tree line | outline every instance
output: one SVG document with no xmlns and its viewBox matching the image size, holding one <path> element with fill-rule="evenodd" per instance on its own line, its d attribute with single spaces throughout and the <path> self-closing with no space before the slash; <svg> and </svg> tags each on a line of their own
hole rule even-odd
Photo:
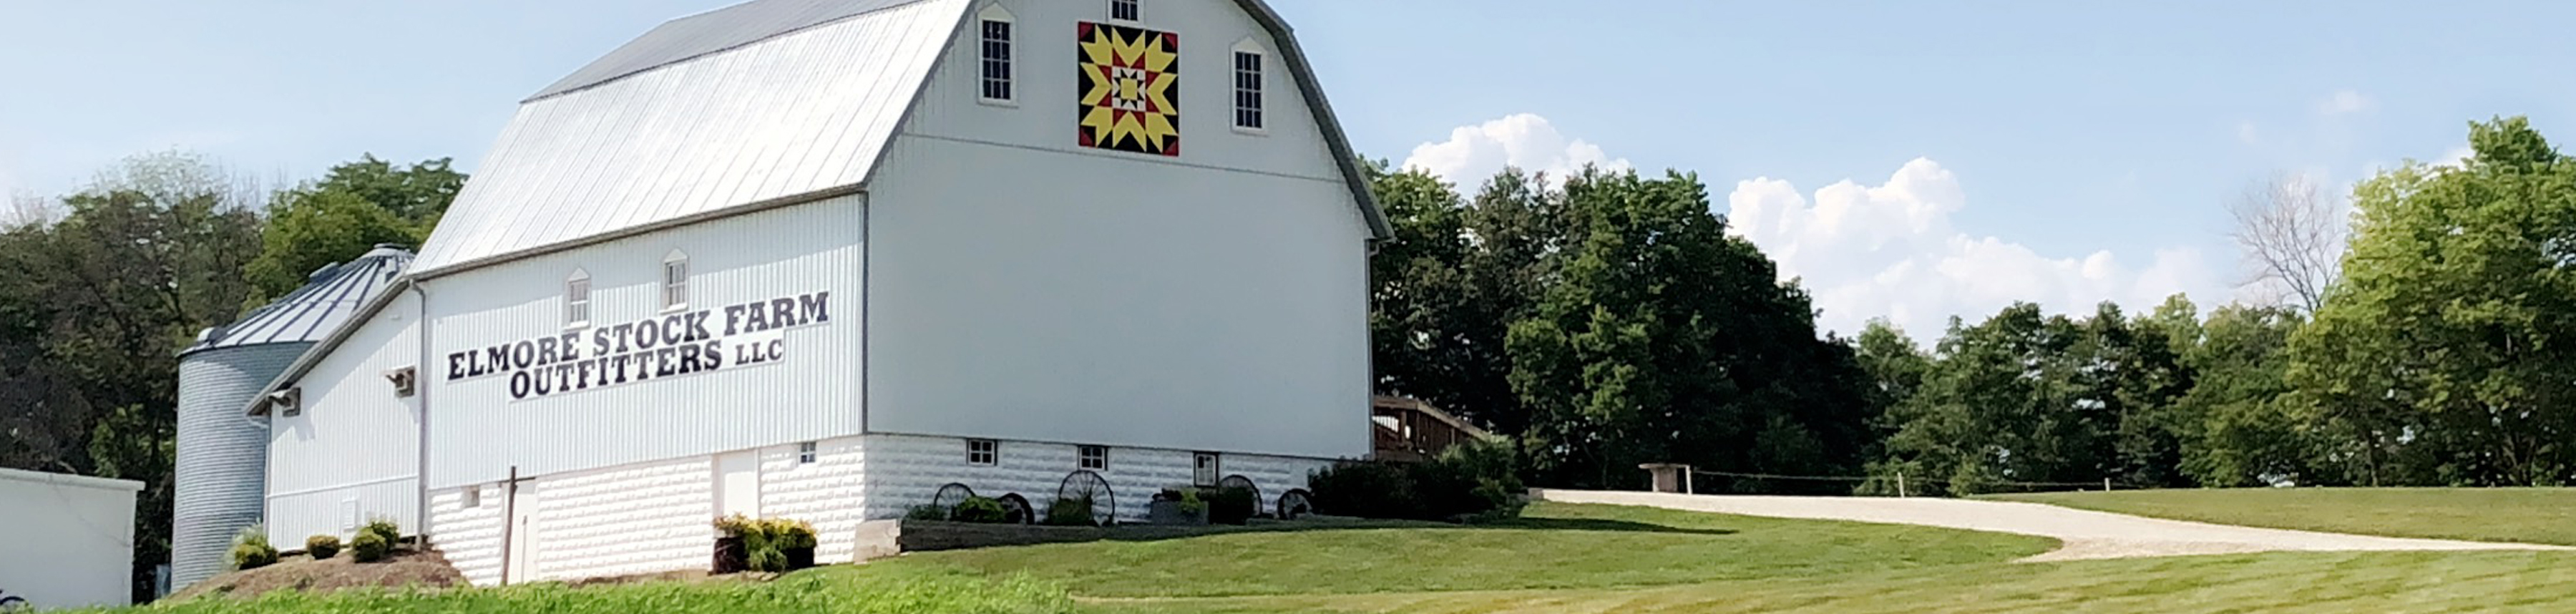
<svg viewBox="0 0 2576 614">
<path fill-rule="evenodd" d="M 1562 487 L 1640 487 L 1639 463 L 1672 462 L 1730 474 L 1841 477 L 1846 480 L 1731 479 L 1716 488 L 1756 492 L 1894 493 L 1902 475 L 1912 493 L 1961 494 L 2093 483 L 2132 488 L 2343 485 L 2560 486 L 2576 476 L 2576 349 L 2576 166 L 2519 117 L 2470 124 L 2472 156 L 2454 165 L 2403 164 L 2354 185 L 2348 207 L 2297 178 L 2259 186 L 2237 208 L 2237 240 L 2255 264 L 2252 279 L 2278 291 L 2280 300 L 2221 304 L 2205 312 L 2183 295 L 2136 315 L 2108 302 L 2071 316 L 2021 302 L 1974 321 L 1956 318 L 1926 346 L 1879 319 L 1851 338 L 1818 331 L 1808 293 L 1710 209 L 1705 186 L 1693 175 L 1584 172 L 1557 180 L 1507 170 L 1465 193 L 1423 172 L 1371 166 L 1371 182 L 1397 233 L 1373 258 L 1373 352 L 1380 392 L 1418 397 L 1506 435 L 1522 446 L 1533 484 Z"/>
<path fill-rule="evenodd" d="M 192 343 L 199 331 L 226 323 L 303 285 L 310 271 L 354 258 L 379 243 L 417 245 L 466 180 L 445 158 L 401 166 L 369 156 L 330 168 L 321 178 L 275 189 L 195 155 L 172 152 L 137 156 L 106 170 L 86 186 L 59 198 L 19 198 L 0 230 L 0 466 L 141 481 L 134 537 L 134 589 L 137 600 L 151 598 L 155 567 L 169 560 L 176 422 L 177 353 Z"/>
<path fill-rule="evenodd" d="M 1363 169 L 1396 232 L 1371 258 L 1373 384 L 1380 392 L 1418 397 L 1504 435 L 1519 446 L 1530 484 L 1557 487 L 1640 487 L 1639 463 L 1674 462 L 1739 474 L 1845 477 L 1848 482 L 1748 478 L 1704 485 L 1749 492 L 1887 493 L 1904 475 L 1911 493 L 1966 494 L 2047 484 L 2108 483 L 2128 487 L 2299 485 L 2561 485 L 2576 475 L 2576 300 L 2576 166 L 2519 117 L 2471 124 L 2472 156 L 2456 165 L 2406 164 L 2354 185 L 2348 214 L 2309 184 L 2273 183 L 2237 210 L 2240 239 L 2285 300 L 2201 309 L 2181 295 L 2139 315 L 2105 303 L 2082 315 L 2051 314 L 2027 302 L 1950 325 L 1926 346 L 1879 320 L 1850 337 L 1819 330 L 1809 293 L 1711 209 L 1707 188 L 1694 174 L 1592 171 L 1550 178 L 1508 169 L 1465 192 L 1428 174 L 1374 163 Z M 192 155 L 169 153 L 133 158 L 65 197 L 19 201 L 0 226 L 0 466 L 138 480 L 136 596 L 148 598 L 152 568 L 168 558 L 178 352 L 198 334 L 299 287 L 309 272 L 385 243 L 417 245 L 466 182 L 445 158 L 400 165 L 369 156 L 327 169 L 319 178 L 272 189 Z"/>
</svg>

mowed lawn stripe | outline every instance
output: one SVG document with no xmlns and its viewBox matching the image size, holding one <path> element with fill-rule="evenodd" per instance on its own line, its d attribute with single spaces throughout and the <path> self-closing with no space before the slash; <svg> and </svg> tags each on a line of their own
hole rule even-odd
<svg viewBox="0 0 2576 614">
<path fill-rule="evenodd" d="M 2001 614 L 2219 612 L 2311 613 L 2374 612 L 2475 612 L 2536 613 L 2576 611 L 2576 552 L 2376 552 L 2372 553 L 2293 553 L 2028 564 L 1995 563 L 1833 576 L 1716 582 L 1646 588 L 1290 596 L 1100 602 L 1085 604 L 1094 612 L 1279 614 L 1296 613 L 1412 613 L 1431 614 L 1733 612 L 1836 614 Z"/>
<path fill-rule="evenodd" d="M 2157 490 L 1998 495 L 1989 499 L 2045 503 L 2074 508 L 2209 523 L 2369 535 L 2576 546 L 2576 488 L 2291 488 L 2287 489 L 2227 489 Z"/>
<path fill-rule="evenodd" d="M 2055 539 L 1914 526 L 1756 518 L 1637 507 L 1538 503 L 1521 520 L 1490 526 L 1420 526 L 1247 532 L 1173 540 L 1092 542 L 925 553 L 820 573 L 865 575 L 953 569 L 992 577 L 1027 576 L 1060 583 L 1081 597 L 1167 597 L 1635 587 L 1741 579 L 1804 577 L 2007 561 L 2054 549 Z"/>
</svg>

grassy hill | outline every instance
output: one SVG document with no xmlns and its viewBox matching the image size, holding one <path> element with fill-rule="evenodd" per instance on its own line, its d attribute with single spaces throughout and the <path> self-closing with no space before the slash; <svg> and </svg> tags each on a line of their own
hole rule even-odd
<svg viewBox="0 0 2576 614">
<path fill-rule="evenodd" d="M 2295 489 L 2224 489 L 2127 491 L 1996 495 L 1993 499 L 2047 503 L 2077 508 L 2163 518 L 2264 527 L 2406 537 L 2576 545 L 2576 489 L 2544 488 L 2452 489 L 2448 488 L 2299 488 Z"/>
<path fill-rule="evenodd" d="M 804 571 L 773 581 L 583 587 L 537 586 L 400 594 L 273 595 L 250 601 L 205 600 L 152 608 L 187 614 L 342 612 L 845 612 L 1155 614 L 1230 612 L 1239 614 L 1419 612 L 1453 614 L 1520 612 L 1736 612 L 2036 614 L 2076 611 L 2115 614 L 2190 611 L 2273 612 L 2576 612 L 2576 552 L 2302 553 L 2047 563 L 2009 562 L 2054 547 L 2049 539 L 1917 527 L 1753 518 L 1628 507 L 1540 504 L 1522 521 L 1499 526 L 1381 525 L 911 554 L 875 563 Z M 2220 499 L 2220 509 L 2263 507 Z M 2540 513 L 2507 509 L 2504 517 Z"/>
</svg>

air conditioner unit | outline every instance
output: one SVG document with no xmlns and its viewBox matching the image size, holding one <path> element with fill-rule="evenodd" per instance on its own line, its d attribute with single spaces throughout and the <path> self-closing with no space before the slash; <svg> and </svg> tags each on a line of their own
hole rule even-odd
<svg viewBox="0 0 2576 614">
<path fill-rule="evenodd" d="M 416 388 L 416 368 L 407 366 L 386 371 L 384 375 L 393 386 L 396 396 L 406 398 L 414 395 Z"/>
</svg>

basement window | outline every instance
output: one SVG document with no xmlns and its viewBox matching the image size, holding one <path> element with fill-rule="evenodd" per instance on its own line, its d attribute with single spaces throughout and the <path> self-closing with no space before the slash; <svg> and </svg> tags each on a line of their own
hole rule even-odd
<svg viewBox="0 0 2576 614">
<path fill-rule="evenodd" d="M 815 463 L 817 458 L 817 442 L 803 442 L 798 445 L 798 452 L 797 461 L 799 465 Z"/>
<path fill-rule="evenodd" d="M 979 100 L 988 103 L 1010 104 L 1014 100 L 1013 23 L 1011 16 L 998 6 L 986 8 L 980 16 L 980 85 Z"/>
<path fill-rule="evenodd" d="M 684 309 L 688 303 L 688 288 L 690 276 L 688 257 L 683 253 L 676 251 L 665 258 L 663 265 L 663 307 L 667 311 Z"/>
<path fill-rule="evenodd" d="M 967 461 L 970 466 L 993 466 L 997 464 L 998 450 L 998 442 L 991 440 L 967 440 Z"/>
<path fill-rule="evenodd" d="M 1078 468 L 1083 470 L 1102 471 L 1107 471 L 1108 448 L 1104 446 L 1090 445 L 1084 445 L 1078 447 Z"/>
<path fill-rule="evenodd" d="M 1110 19 L 1134 22 L 1141 20 L 1141 0 L 1110 0 Z"/>
<path fill-rule="evenodd" d="M 479 508 L 481 505 L 481 488 L 479 484 L 474 486 L 470 486 L 463 490 L 461 507 L 467 509 Z"/>
<path fill-rule="evenodd" d="M 1259 133 L 1265 130 L 1264 99 L 1264 54 L 1256 49 L 1249 49 L 1239 46 L 1234 53 L 1234 128 L 1240 132 Z"/>
</svg>

